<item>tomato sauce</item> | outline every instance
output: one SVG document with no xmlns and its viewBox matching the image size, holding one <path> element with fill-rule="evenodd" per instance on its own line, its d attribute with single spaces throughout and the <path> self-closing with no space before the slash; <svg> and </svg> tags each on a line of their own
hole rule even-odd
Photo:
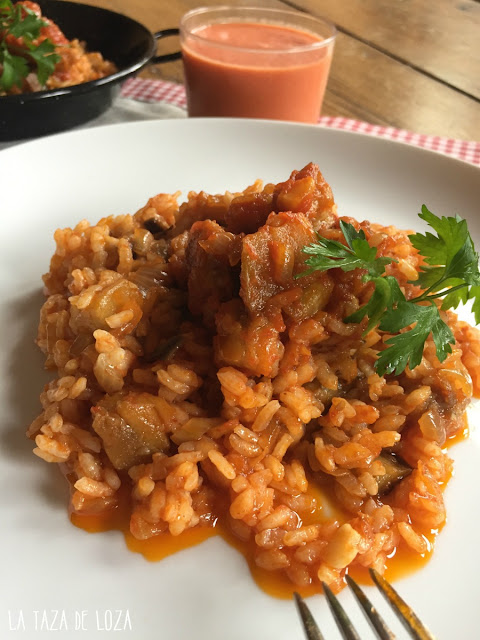
<svg viewBox="0 0 480 640">
<path fill-rule="evenodd" d="M 138 540 L 131 533 L 129 527 L 130 516 L 132 509 L 129 488 L 125 485 L 129 478 L 125 477 L 122 486 L 118 507 L 100 515 L 81 515 L 73 512 L 70 517 L 73 525 L 90 533 L 119 530 L 124 534 L 126 545 L 130 551 L 143 555 L 147 561 L 156 562 L 183 549 L 193 547 L 214 536 L 221 536 L 223 540 L 245 557 L 254 581 L 263 591 L 278 599 L 292 599 L 294 590 L 304 597 L 316 595 L 322 590 L 318 582 L 305 587 L 299 587 L 293 584 L 283 572 L 271 572 L 257 566 L 254 557 L 256 546 L 254 542 L 242 541 L 234 535 L 226 524 L 226 506 L 218 509 L 218 516 L 213 526 L 200 526 L 185 530 L 180 536 L 173 536 L 166 532 L 145 540 Z M 415 552 L 402 541 L 387 558 L 385 577 L 391 583 L 422 568 L 432 556 L 436 538 L 441 529 L 434 529 L 421 532 L 427 542 L 427 551 L 422 554 Z M 308 494 L 316 499 L 316 506 L 312 512 L 303 517 L 302 523 L 306 525 L 335 519 L 341 522 L 347 520 L 349 516 L 336 506 L 328 491 L 327 485 L 321 487 L 310 480 Z M 469 437 L 468 417 L 464 415 L 462 428 L 446 441 L 444 450 Z M 360 584 L 371 584 L 371 579 L 367 568 L 356 566 L 349 568 L 348 573 Z"/>
<path fill-rule="evenodd" d="M 322 38 L 316 34 L 283 25 L 247 22 L 210 23 L 183 37 L 182 48 L 186 80 L 189 116 L 218 116 L 264 118 L 305 122 L 317 122 L 327 82 L 333 51 L 333 40 L 321 48 Z"/>
<path fill-rule="evenodd" d="M 130 533 L 129 526 L 131 507 L 129 496 L 125 490 L 121 498 L 119 506 L 108 513 L 97 515 L 80 515 L 73 512 L 70 517 L 74 525 L 90 533 L 104 532 L 110 530 L 119 530 L 124 534 L 126 545 L 130 551 L 142 554 L 147 561 L 156 562 L 183 549 L 193 547 L 214 536 L 219 536 L 244 556 L 248 564 L 252 576 L 259 588 L 271 596 L 281 599 L 291 599 L 295 590 L 305 597 L 319 593 L 322 589 L 317 582 L 306 587 L 299 587 L 293 584 L 283 572 L 272 572 L 258 567 L 254 560 L 255 543 L 237 539 L 225 524 L 226 519 L 221 515 L 215 522 L 215 527 L 205 526 L 188 529 L 179 536 L 173 536 L 168 533 L 161 534 L 146 540 L 138 540 Z M 389 581 L 394 581 L 423 567 L 432 556 L 437 529 L 424 534 L 429 543 L 427 552 L 420 555 L 409 548 L 405 543 L 401 543 L 388 558 L 385 576 Z M 346 517 L 328 502 L 328 497 L 322 493 L 322 507 L 313 512 L 309 518 L 304 520 L 304 525 L 338 516 L 339 521 Z M 367 568 L 356 567 L 349 569 L 349 574 L 360 584 L 372 584 Z M 322 490 L 314 489 L 313 494 L 320 494 Z"/>
</svg>

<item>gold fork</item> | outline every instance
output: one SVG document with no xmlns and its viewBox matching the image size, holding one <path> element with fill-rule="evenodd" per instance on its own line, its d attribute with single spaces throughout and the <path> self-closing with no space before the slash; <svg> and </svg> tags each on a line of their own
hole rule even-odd
<svg viewBox="0 0 480 640">
<path fill-rule="evenodd" d="M 373 569 L 369 569 L 370 574 L 375 584 L 391 606 L 411 636 L 415 640 L 435 640 L 434 636 L 423 624 L 406 602 L 402 599 L 385 578 Z M 392 633 L 376 609 L 355 581 L 347 575 L 346 580 L 362 609 L 377 637 L 381 640 L 394 640 L 396 636 Z M 339 601 L 327 585 L 322 583 L 323 589 L 335 620 L 344 640 L 362 640 Z M 298 593 L 294 593 L 296 602 L 305 631 L 307 640 L 325 640 L 310 610 L 303 599 Z"/>
</svg>

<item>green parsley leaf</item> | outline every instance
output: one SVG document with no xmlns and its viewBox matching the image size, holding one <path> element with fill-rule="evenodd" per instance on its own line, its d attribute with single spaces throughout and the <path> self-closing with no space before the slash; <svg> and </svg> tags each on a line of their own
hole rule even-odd
<svg viewBox="0 0 480 640">
<path fill-rule="evenodd" d="M 438 233 L 438 238 L 428 231 L 425 235 L 419 233 L 409 236 L 414 247 L 417 248 L 428 264 L 435 265 L 446 264 L 463 245 L 469 236 L 466 221 L 457 216 L 448 218 L 444 217 L 440 218 L 428 210 L 427 205 L 422 205 L 421 212 L 417 215 Z"/>
<path fill-rule="evenodd" d="M 457 308 L 460 303 L 466 304 L 469 298 L 469 289 L 463 286 L 463 282 L 460 278 L 458 279 L 450 279 L 448 282 L 450 288 L 448 293 L 445 296 L 442 301 L 442 305 L 441 306 L 442 310 L 453 309 Z M 460 287 L 456 290 L 455 287 Z"/>
<path fill-rule="evenodd" d="M 422 266 L 416 284 L 432 293 L 447 287 L 456 286 L 451 279 L 459 279 L 467 285 L 473 285 L 480 284 L 480 274 L 478 268 L 478 255 L 475 251 L 466 221 L 458 216 L 440 218 L 429 211 L 424 204 L 419 217 L 423 218 L 437 233 L 437 237 L 428 231 L 425 235 L 419 233 L 409 236 L 414 247 L 420 252 L 428 266 Z M 455 308 L 462 299 L 462 296 L 449 298 L 450 306 L 445 308 Z"/>
<path fill-rule="evenodd" d="M 368 275 L 373 277 L 382 275 L 387 264 L 396 261 L 390 258 L 376 257 L 377 252 L 374 247 L 370 247 L 363 231 L 357 232 L 351 224 L 340 221 L 340 226 L 348 245 L 346 246 L 340 242 L 324 238 L 318 234 L 318 241 L 308 246 L 304 247 L 303 252 L 312 256 L 306 260 L 306 265 L 311 268 L 295 276 L 298 278 L 318 270 L 323 271 L 333 268 L 340 268 L 344 271 L 350 271 L 356 269 L 365 269 Z"/>
<path fill-rule="evenodd" d="M 5 91 L 9 91 L 14 86 L 22 87 L 23 80 L 28 74 L 28 64 L 24 58 L 12 55 L 6 48 L 4 51 L 0 51 L 0 62 L 3 66 L 3 70 L 0 76 L 0 87 L 3 87 Z"/>
<path fill-rule="evenodd" d="M 304 252 L 312 256 L 305 263 L 311 268 L 297 278 L 317 270 L 323 271 L 336 268 L 348 271 L 359 268 L 364 271 L 364 281 L 373 283 L 373 291 L 368 302 L 346 318 L 345 322 L 359 323 L 368 318 L 364 335 L 378 326 L 381 331 L 397 334 L 385 341 L 386 348 L 381 351 L 375 365 L 377 372 L 381 375 L 392 373 L 398 375 L 408 366 L 412 369 L 419 365 L 422 359 L 425 342 L 431 333 L 435 345 L 437 358 L 442 362 L 452 350 L 451 346 L 455 341 L 451 330 L 441 317 L 437 300 L 442 298 L 441 309 L 446 310 L 471 300 L 476 323 L 480 323 L 480 284 L 479 257 L 475 250 L 466 221 L 459 217 L 437 217 L 424 204 L 420 215 L 436 233 L 414 234 L 409 236 L 413 245 L 423 257 L 425 264 L 421 267 L 418 279 L 412 282 L 424 291 L 415 298 L 407 300 L 394 277 L 385 275 L 385 266 L 395 260 L 385 257 L 377 257 L 377 250 L 369 245 L 363 230 L 357 231 L 352 225 L 341 221 L 340 226 L 347 246 L 337 241 L 328 240 L 319 236 L 318 242 L 304 248 Z"/>
<path fill-rule="evenodd" d="M 57 63 L 61 59 L 59 55 L 55 53 L 55 46 L 47 39 L 41 42 L 38 46 L 34 47 L 29 46 L 29 56 L 36 62 L 37 68 L 37 74 L 40 85 L 44 86 L 47 80 L 53 72 Z"/>
<path fill-rule="evenodd" d="M 53 72 L 61 57 L 55 53 L 55 46 L 50 40 L 45 39 L 37 45 L 35 41 L 41 36 L 41 30 L 47 23 L 36 15 L 34 11 L 22 5 L 13 5 L 11 0 L 0 0 L 0 92 L 8 92 L 15 86 L 21 89 L 25 78 L 31 73 L 37 73 L 39 83 L 43 86 Z M 18 42 L 7 42 L 7 35 L 13 36 Z"/>
<path fill-rule="evenodd" d="M 13 7 L 11 0 L 0 0 L 0 25 L 3 25 L 3 21 L 4 17 L 12 11 Z"/>
<path fill-rule="evenodd" d="M 468 295 L 468 300 L 473 300 L 472 309 L 473 314 L 474 312 L 475 322 L 480 325 L 480 286 L 474 286 L 469 289 Z"/>
<path fill-rule="evenodd" d="M 379 375 L 387 373 L 393 373 L 397 375 L 403 371 L 407 365 L 412 369 L 419 365 L 421 361 L 425 342 L 431 332 L 435 343 L 437 356 L 442 363 L 452 350 L 450 345 L 455 342 L 454 336 L 446 323 L 442 320 L 437 306 L 433 303 L 426 305 L 418 305 L 409 301 L 398 303 L 396 308 L 389 309 L 382 318 L 379 327 L 382 331 L 397 332 L 414 323 L 413 328 L 403 333 L 400 333 L 386 341 L 387 348 L 381 352 L 376 363 L 376 369 Z"/>
<path fill-rule="evenodd" d="M 16 38 L 24 37 L 33 40 L 39 37 L 42 26 L 46 25 L 47 23 L 39 18 L 33 11 L 25 7 L 16 4 L 13 9 L 13 20 L 8 33 Z"/>
<path fill-rule="evenodd" d="M 393 276 L 387 276 L 371 279 L 375 286 L 373 293 L 368 302 L 343 320 L 349 323 L 360 323 L 366 315 L 369 320 L 363 335 L 365 335 L 378 325 L 381 319 L 388 309 L 392 308 L 395 304 L 405 301 L 405 297 L 398 284 L 398 282 Z"/>
</svg>

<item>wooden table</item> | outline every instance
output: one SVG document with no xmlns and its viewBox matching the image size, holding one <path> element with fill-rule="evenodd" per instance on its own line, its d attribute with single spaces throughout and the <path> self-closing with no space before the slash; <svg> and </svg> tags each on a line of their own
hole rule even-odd
<svg viewBox="0 0 480 640">
<path fill-rule="evenodd" d="M 251 5 L 292 8 L 327 17 L 336 24 L 339 32 L 322 114 L 330 116 L 340 116 L 422 133 L 472 140 L 480 140 L 480 3 L 475 0 L 325 0 L 263 1 Z M 201 5 L 220 4 L 205 0 L 86 0 L 87 2 L 115 10 L 138 20 L 154 31 L 178 25 L 180 17 L 188 10 Z M 182 62 L 163 64 L 142 73 L 147 76 L 183 82 Z M 160 43 L 162 53 L 177 47 L 176 38 Z"/>
</svg>

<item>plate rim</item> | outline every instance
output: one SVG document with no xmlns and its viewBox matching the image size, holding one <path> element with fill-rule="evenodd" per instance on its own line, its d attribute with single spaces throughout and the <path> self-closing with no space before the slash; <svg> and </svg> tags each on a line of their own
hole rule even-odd
<svg viewBox="0 0 480 640">
<path fill-rule="evenodd" d="M 480 172 L 480 165 L 453 156 L 440 151 L 422 147 L 414 143 L 399 139 L 393 139 L 380 135 L 363 131 L 354 131 L 332 127 L 323 123 L 314 124 L 285 121 L 241 118 L 186 118 L 163 118 L 97 125 L 87 124 L 75 129 L 56 133 L 38 138 L 15 142 L 6 148 L 0 150 L 0 161 L 4 152 L 12 152 L 27 145 L 32 146 L 49 145 L 60 139 L 72 138 L 72 140 L 96 132 L 103 136 L 108 129 L 113 133 L 127 129 L 171 126 L 176 127 L 195 127 L 203 125 L 226 126 L 239 125 L 248 128 L 258 126 L 272 128 L 307 129 L 317 132 L 327 132 L 327 135 L 338 135 L 342 137 L 360 138 L 370 140 L 380 144 L 393 145 L 435 158 L 454 163 L 461 167 L 468 167 Z"/>
</svg>

